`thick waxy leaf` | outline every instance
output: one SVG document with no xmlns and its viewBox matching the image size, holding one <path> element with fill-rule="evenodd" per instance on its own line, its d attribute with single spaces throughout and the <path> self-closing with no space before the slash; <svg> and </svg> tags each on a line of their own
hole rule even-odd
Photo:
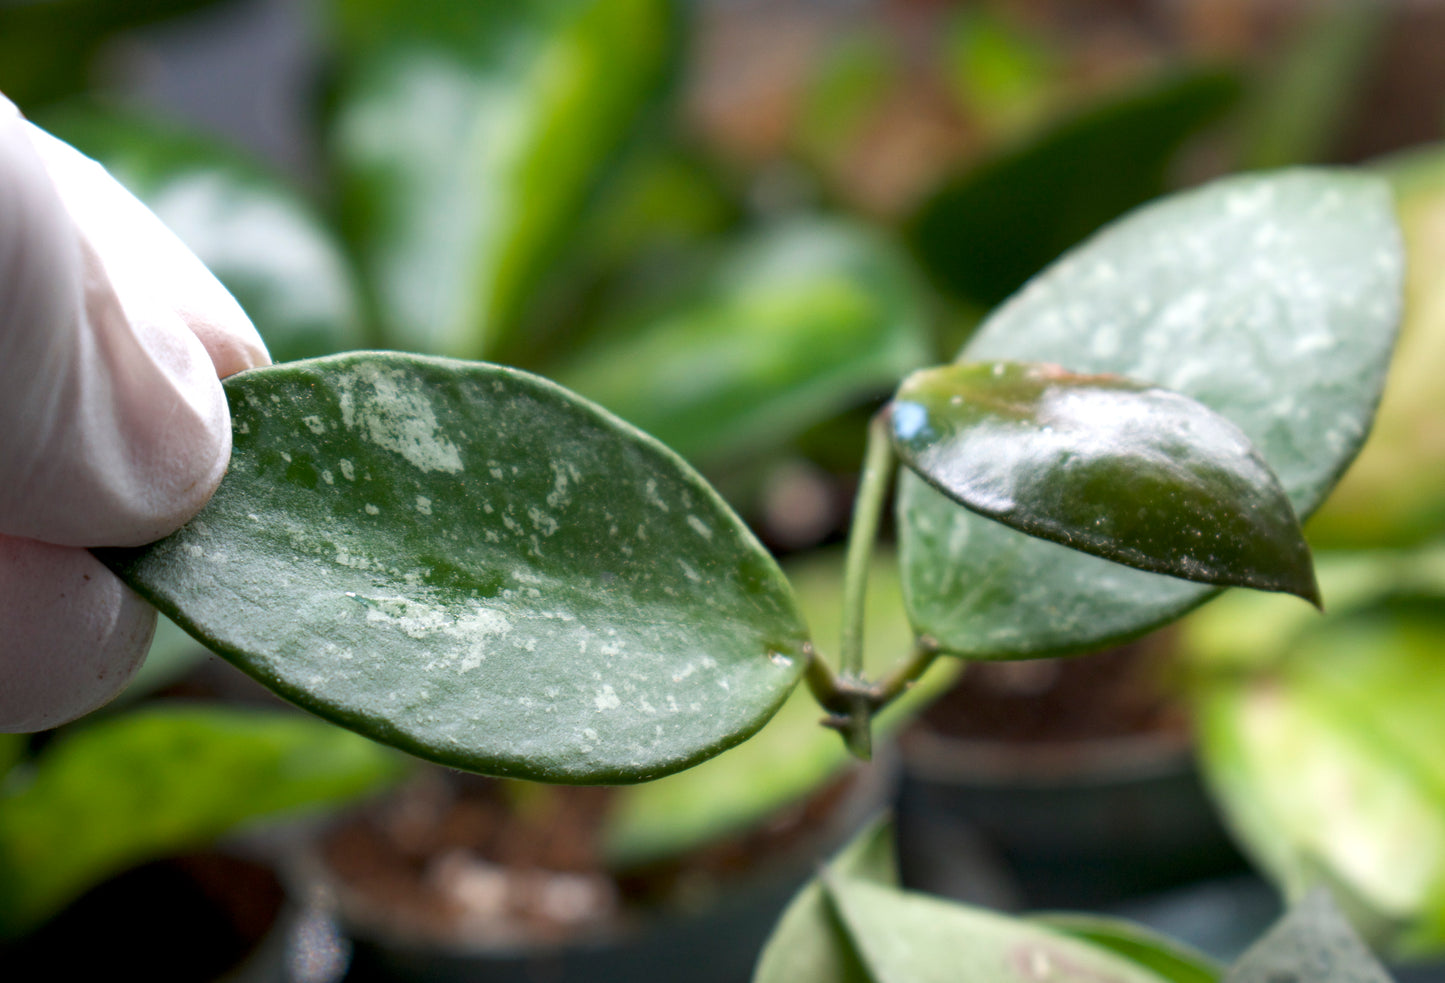
<svg viewBox="0 0 1445 983">
<path fill-rule="evenodd" d="M 586 352 L 554 374 L 560 382 L 603 404 L 691 459 L 712 458 L 783 440 L 863 397 L 890 388 L 900 375 L 930 360 L 923 296 L 902 256 L 865 229 L 834 221 L 812 220 L 774 228 L 740 245 L 699 287 L 616 328 Z"/>
<path fill-rule="evenodd" d="M 1201 582 L 1290 592 L 1319 603 L 1309 551 L 1284 491 L 1246 438 L 1232 423 L 1185 396 L 1112 376 L 1080 376 L 1049 366 L 1008 363 L 964 363 L 914 373 L 897 391 L 891 415 L 894 444 L 904 464 L 954 501 L 1022 532 L 1141 569 Z"/>
<path fill-rule="evenodd" d="M 1439 439 L 1441 377 L 1445 370 L 1445 146 L 1437 145 L 1384 163 L 1378 169 L 1393 187 L 1406 250 L 1405 312 L 1389 382 L 1372 432 L 1358 459 L 1310 525 L 1311 541 L 1320 547 L 1415 546 L 1445 533 L 1445 442 Z"/>
<path fill-rule="evenodd" d="M 658 861 L 748 828 L 812 793 L 855 763 L 834 732 L 818 725 L 823 712 L 807 688 L 800 686 L 763 730 L 748 741 L 711 760 L 676 775 L 619 790 L 607 817 L 604 846 L 614 866 Z M 875 680 L 912 651 L 914 639 L 904 611 L 896 560 L 891 554 L 879 553 L 870 571 L 865 614 L 865 673 Z M 837 653 L 843 607 L 843 552 L 830 550 L 784 568 L 812 631 L 816 648 L 832 657 Z M 957 661 L 933 665 L 924 677 L 874 720 L 874 734 L 881 743 L 953 682 L 962 666 Z"/>
<path fill-rule="evenodd" d="M 1240 92 L 1237 78 L 1216 74 L 1196 74 L 1159 82 L 1126 93 L 1048 131 L 1030 143 L 984 163 L 941 190 L 920 209 L 910 226 L 909 237 L 923 264 L 938 283 L 961 298 L 986 308 L 1004 299 L 1038 269 L 1111 219 L 1165 191 L 1167 167 L 1186 139 L 1220 117 Z"/>
<path fill-rule="evenodd" d="M 1398 316 L 1402 258 L 1387 187 L 1373 178 L 1326 170 L 1231 178 L 1145 208 L 1106 230 L 1043 273 L 987 321 L 962 355 L 969 361 L 1009 360 L 1054 362 L 1076 372 L 1111 373 L 1148 381 L 1196 399 L 1238 425 L 1278 476 L 1298 516 L 1315 509 L 1362 443 L 1382 387 Z M 961 508 L 911 474 L 903 475 L 898 505 L 905 584 L 915 628 L 939 640 L 945 649 L 973 657 L 1031 657 L 1089 648 L 1140 633 L 1175 617 L 1209 597 L 1210 588 L 1131 569 L 1027 536 Z"/>
<path fill-rule="evenodd" d="M 675 453 L 545 379 L 499 366 L 369 352 L 252 371 L 226 381 L 236 434 L 230 472 L 208 507 L 182 531 L 147 548 L 99 552 L 103 560 L 195 636 L 276 691 L 338 723 L 440 763 L 489 773 L 571 783 L 634 782 L 688 766 L 749 736 L 777 709 L 803 670 L 807 633 L 779 569 L 746 528 Z"/>
<path fill-rule="evenodd" d="M 1360 940 L 1324 890 L 1316 890 L 1304 897 L 1258 942 L 1253 945 L 1229 971 L 1223 983 L 1382 983 L 1390 983 L 1391 977 Z"/>
<path fill-rule="evenodd" d="M 814 878 L 794 897 L 778 922 L 763 949 L 753 976 L 753 983 L 875 983 L 862 962 L 820 879 Z M 897 886 L 898 878 L 891 822 L 877 821 L 864 830 L 827 867 L 834 876 L 860 879 L 882 885 Z"/>
<path fill-rule="evenodd" d="M 1030 983 L 1044 979 L 1056 983 L 1169 983 L 1168 979 L 1104 949 L 1026 921 L 916 893 L 851 878 L 825 875 L 824 884 L 849 937 L 875 983 L 956 983 L 963 966 L 971 983 Z"/>
<path fill-rule="evenodd" d="M 672 56 L 674 4 L 669 0 L 529 0 L 513 3 L 454 3 L 449 0 L 380 0 L 339 4 L 343 74 L 332 141 L 343 179 L 345 217 L 370 279 L 387 341 L 400 347 L 470 357 L 498 350 L 524 307 L 537 278 L 568 234 L 588 194 L 645 106 L 657 94 Z"/>
<path fill-rule="evenodd" d="M 349 801 L 402 776 L 405 759 L 369 741 L 302 715 L 207 707 L 136 712 L 84 727 L 59 739 L 31 767 L 25 781 L 9 783 L 0 799 L 0 936 L 17 933 L 45 917 L 94 884 L 128 866 L 205 843 L 246 821 Z"/>
<path fill-rule="evenodd" d="M 254 322 L 275 361 L 285 361 L 366 347 L 355 284 L 336 241 L 307 203 L 296 193 L 256 164 L 205 138 L 137 115 L 112 111 L 71 111 L 44 119 L 47 128 L 102 164 L 166 223 L 228 288 Z"/>
<path fill-rule="evenodd" d="M 1143 927 L 1124 920 L 1100 916 L 1070 913 L 1037 915 L 1032 919 L 1051 928 L 1113 952 L 1126 959 L 1154 971 L 1172 983 L 1217 983 L 1224 971 L 1205 955 Z"/>
<path fill-rule="evenodd" d="M 1265 669 L 1249 676 L 1228 665 L 1219 674 L 1198 678 L 1197 715 L 1205 771 L 1233 829 L 1263 869 L 1292 896 L 1321 881 L 1332 887 L 1356 924 L 1372 940 L 1406 954 L 1445 948 L 1445 761 L 1439 751 L 1445 744 L 1445 682 L 1438 659 L 1445 640 L 1441 590 L 1410 603 L 1399 599 L 1309 626 Z"/>
</svg>

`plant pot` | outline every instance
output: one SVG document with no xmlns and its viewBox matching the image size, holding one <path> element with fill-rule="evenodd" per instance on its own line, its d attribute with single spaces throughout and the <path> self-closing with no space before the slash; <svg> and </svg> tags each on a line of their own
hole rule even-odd
<svg viewBox="0 0 1445 983">
<path fill-rule="evenodd" d="M 1187 721 L 1163 677 L 1168 636 L 1156 636 L 1117 650 L 1073 659 L 975 665 L 903 738 L 904 778 L 899 810 L 900 861 L 905 883 L 933 893 L 1004 908 L 1092 908 L 1246 866 L 1218 821 L 1195 766 Z"/>
<path fill-rule="evenodd" d="M 699 983 L 741 983 L 749 978 L 757 954 L 783 908 L 817 866 L 892 800 L 897 784 L 897 760 L 885 755 L 745 834 L 668 862 L 628 871 L 608 871 L 593 857 L 566 857 L 568 835 L 581 842 L 604 813 L 607 789 L 566 789 L 496 783 L 470 776 L 448 776 L 439 794 L 435 772 L 410 802 L 396 798 L 333 827 L 296 867 L 304 890 L 329 897 L 336 922 L 352 953 L 346 980 L 631 981 L 685 977 Z M 513 796 L 515 813 L 546 812 L 548 803 L 565 802 L 552 825 L 527 821 L 491 839 L 519 855 L 514 865 L 458 844 L 488 822 L 476 803 L 500 790 Z M 378 831 L 392 839 L 419 834 L 406 859 L 412 879 L 394 881 L 381 868 L 396 858 L 364 858 L 367 851 L 390 849 L 375 838 Z M 422 826 L 430 829 L 438 844 L 427 844 Z M 544 854 L 563 861 L 548 870 Z"/>
<path fill-rule="evenodd" d="M 6 979 L 89 979 L 126 975 L 127 968 L 140 978 L 207 983 L 218 980 L 234 983 L 280 979 L 280 948 L 288 933 L 288 915 L 282 883 L 268 864 L 229 852 L 209 850 L 147 863 L 120 874 L 87 892 L 34 932 L 14 942 L 0 946 L 0 962 Z"/>
</svg>

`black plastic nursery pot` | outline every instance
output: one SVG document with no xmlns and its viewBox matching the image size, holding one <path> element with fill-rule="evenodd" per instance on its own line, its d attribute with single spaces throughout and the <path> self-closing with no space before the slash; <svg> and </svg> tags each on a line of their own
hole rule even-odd
<svg viewBox="0 0 1445 983">
<path fill-rule="evenodd" d="M 824 860 L 891 803 L 897 791 L 897 757 L 887 754 L 869 766 L 853 768 L 842 780 L 736 838 L 654 868 L 609 873 L 600 915 L 586 912 L 587 903 L 597 903 L 598 879 L 519 866 L 508 869 L 452 850 L 420 860 L 419 880 L 449 880 L 474 907 L 468 914 L 396 903 L 409 888 L 387 889 L 382 882 L 366 883 L 365 864 L 356 864 L 356 823 L 371 823 L 375 815 L 355 817 L 334 828 L 297 866 L 297 881 L 308 894 L 328 898 L 333 919 L 351 954 L 345 980 L 463 981 L 470 980 L 565 983 L 688 979 L 697 983 L 746 983 L 765 939 L 788 902 Z M 566 924 L 545 923 L 518 913 L 489 913 L 500 893 L 551 893 L 554 903 L 571 908 Z"/>
<path fill-rule="evenodd" d="M 258 983 L 282 979 L 280 951 L 288 935 L 290 912 L 282 882 L 268 863 L 217 849 L 158 860 L 133 868 L 93 888 L 29 935 L 0 945 L 0 965 L 6 980 L 90 979 L 132 974 L 143 979 L 201 983 Z"/>
<path fill-rule="evenodd" d="M 1156 641 L 1145 640 L 1123 649 L 1074 659 L 976 665 L 902 739 L 904 771 L 898 818 L 900 861 L 906 884 L 932 893 L 1007 908 L 1095 908 L 1247 866 L 1221 825 L 1196 768 L 1187 719 L 1157 675 L 1161 663 Z"/>
</svg>

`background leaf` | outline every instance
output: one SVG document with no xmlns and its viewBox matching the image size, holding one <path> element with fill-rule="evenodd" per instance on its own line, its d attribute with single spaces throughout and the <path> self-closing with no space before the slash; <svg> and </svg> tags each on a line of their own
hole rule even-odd
<svg viewBox="0 0 1445 983">
<path fill-rule="evenodd" d="M 1202 72 L 1151 82 L 1125 92 L 968 171 L 923 204 L 910 223 L 908 237 L 924 267 L 941 287 L 963 300 L 988 308 L 1002 301 L 1045 264 L 1116 216 L 1164 192 L 1169 164 L 1187 139 L 1218 119 L 1237 99 L 1241 89 L 1237 78 L 1221 72 Z"/>
<path fill-rule="evenodd" d="M 90 65 L 105 43 L 118 33 L 218 4 L 218 0 L 128 0 L 122 4 L 109 0 L 45 0 L 41 2 L 7 3 L 0 7 L 0 89 L 27 113 L 42 105 L 82 91 L 90 76 Z"/>
<path fill-rule="evenodd" d="M 1358 926 L 1371 940 L 1410 953 L 1445 949 L 1445 768 L 1438 751 L 1445 743 L 1445 683 L 1438 668 L 1445 633 L 1439 580 L 1434 591 L 1381 600 L 1303 627 L 1277 650 L 1274 659 L 1245 674 L 1228 662 L 1196 679 L 1197 716 L 1204 771 L 1233 831 L 1272 879 L 1295 898 L 1317 882 L 1331 886 Z M 1217 617 L 1239 616 L 1239 605 L 1229 605 Z"/>
<path fill-rule="evenodd" d="M 226 480 L 203 512 L 179 533 L 146 548 L 96 551 L 118 573 L 196 637 L 274 690 L 333 721 L 442 764 L 494 774 L 570 783 L 634 782 L 686 767 L 746 738 L 776 710 L 803 671 L 807 635 L 789 589 L 772 559 L 702 479 L 666 448 L 552 383 L 506 367 L 367 352 L 254 370 L 226 380 L 236 440 Z"/>
<path fill-rule="evenodd" d="M 384 338 L 398 347 L 469 358 L 502 349 L 543 269 L 564 242 L 588 194 L 666 78 L 675 50 L 675 14 L 672 0 L 536 0 L 458 5 L 445 0 L 336 0 L 342 68 L 331 141 L 342 183 L 344 221 L 371 284 Z"/>
<path fill-rule="evenodd" d="M 47 129 L 101 163 L 174 231 L 234 295 L 262 335 L 274 360 L 280 362 L 367 347 L 356 284 L 335 238 L 301 196 L 259 165 L 207 138 L 130 112 L 74 108 L 42 119 Z"/>
<path fill-rule="evenodd" d="M 1074 371 L 1115 373 L 1180 391 L 1223 415 L 1243 430 L 1280 479 L 1297 514 L 1307 516 L 1319 503 L 1362 443 L 1383 384 L 1398 316 L 1402 258 L 1387 188 L 1375 179 L 1341 172 L 1302 170 L 1275 175 L 1235 177 L 1160 202 L 1119 221 L 1048 269 L 989 319 L 962 354 L 963 359 L 1052 361 Z M 903 475 L 898 506 L 905 585 L 915 628 L 938 639 L 945 649 L 971 657 L 1039 657 L 1101 646 L 1165 623 L 1209 597 L 1209 588 L 1130 569 L 1028 537 L 959 508 L 911 475 Z"/>
<path fill-rule="evenodd" d="M 1309 550 L 1280 484 L 1238 428 L 1200 404 L 1181 395 L 1114 376 L 1076 375 L 1054 367 L 999 362 L 958 364 L 916 372 L 899 387 L 891 412 L 892 440 L 902 462 L 932 486 L 971 510 L 1022 532 L 1136 568 L 1211 584 L 1288 591 L 1318 604 Z"/>
<path fill-rule="evenodd" d="M 15 934 L 38 922 L 99 881 L 133 864 L 207 842 L 247 821 L 347 801 L 399 778 L 404 759 L 358 736 L 303 716 L 212 707 L 137 711 L 65 733 L 32 764 L 24 781 L 7 783 L 0 797 L 0 936 Z"/>
<path fill-rule="evenodd" d="M 1293 907 L 1265 936 L 1245 953 L 1225 977 L 1225 983 L 1277 983 L 1282 980 L 1307 980 L 1311 983 L 1390 983 L 1390 976 L 1365 947 L 1333 904 L 1327 892 L 1320 890 L 1311 893 Z"/>
<path fill-rule="evenodd" d="M 819 879 L 814 878 L 797 894 L 781 917 L 761 952 L 752 983 L 874 983 L 874 978 L 862 962 Z M 879 819 L 863 831 L 827 865 L 834 876 L 855 878 L 896 887 L 898 880 L 892 824 Z"/>
<path fill-rule="evenodd" d="M 1048 914 L 1032 916 L 1034 921 L 1105 949 L 1155 972 L 1172 983 L 1217 983 L 1224 971 L 1206 956 L 1180 943 L 1122 919 L 1084 914 Z"/>
<path fill-rule="evenodd" d="M 565 385 L 597 401 L 693 460 L 711 459 L 779 443 L 865 397 L 890 389 L 900 375 L 931 360 L 923 295 L 906 262 L 888 243 L 861 227 L 837 220 L 803 219 L 769 229 L 735 246 L 699 285 L 682 296 L 607 330 L 592 346 L 550 373 Z"/>
<path fill-rule="evenodd" d="M 857 879 L 837 876 L 825 878 L 826 890 L 872 978 L 879 983 L 952 983 L 958 979 L 961 965 L 968 968 L 968 978 L 976 983 L 1021 983 L 1043 979 L 1065 983 L 1090 983 L 1102 979 L 1124 983 L 1168 983 L 1166 978 L 1119 957 L 1112 952 L 1019 919 Z"/>
</svg>

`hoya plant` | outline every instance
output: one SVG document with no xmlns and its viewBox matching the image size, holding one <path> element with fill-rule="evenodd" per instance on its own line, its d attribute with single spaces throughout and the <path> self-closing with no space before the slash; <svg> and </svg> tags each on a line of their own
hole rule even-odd
<svg viewBox="0 0 1445 983">
<path fill-rule="evenodd" d="M 839 656 L 818 652 L 781 569 L 703 478 L 666 446 L 563 387 L 508 366 L 393 353 L 352 353 L 249 371 L 228 382 L 236 435 L 231 470 L 216 497 L 186 529 L 147 548 L 99 551 L 102 559 L 187 631 L 286 698 L 367 736 L 437 762 L 486 773 L 565 783 L 634 783 L 683 769 L 749 737 L 804 681 L 854 753 L 868 754 L 871 718 L 939 659 L 1031 658 L 1074 652 L 1132 636 L 1175 618 L 1230 584 L 1320 599 L 1298 520 L 1318 505 L 1362 442 L 1381 391 L 1398 315 L 1402 260 L 1388 187 L 1354 172 L 1306 170 L 1228 179 L 1145 207 L 1065 255 L 986 321 L 957 363 L 911 374 L 873 420 L 851 533 Z M 896 462 L 900 565 L 915 649 L 877 676 L 860 671 L 867 571 Z"/>
<path fill-rule="evenodd" d="M 643 140 L 675 69 L 674 4 L 453 5 L 430 19 L 404 3 L 336 4 L 336 82 L 326 130 L 340 217 L 334 224 L 267 175 L 185 135 L 102 114 L 56 116 L 56 130 L 106 161 L 188 237 L 274 338 L 279 364 L 228 380 L 235 446 L 228 476 L 204 513 L 173 537 L 138 549 L 99 551 L 102 559 L 189 634 L 288 700 L 381 743 L 454 768 L 551 783 L 630 784 L 676 775 L 750 739 L 799 691 L 855 755 L 870 754 L 875 716 L 968 661 L 1079 654 L 1169 623 L 1231 585 L 1321 600 L 1299 522 L 1321 504 L 1367 434 L 1393 346 L 1403 264 L 1388 188 L 1362 173 L 1306 169 L 1231 178 L 1145 206 L 1076 247 L 1009 296 L 1020 280 L 1106 217 L 1159 191 L 1173 150 L 1237 96 L 1237 79 L 1202 74 L 1133 94 L 946 189 L 904 232 L 932 278 L 974 305 L 999 304 L 950 364 L 936 365 L 926 327 L 932 308 L 898 244 L 847 217 L 768 216 L 741 235 L 725 184 L 670 140 Z M 905 896 L 838 863 L 798 902 L 823 921 L 797 935 L 785 921 L 763 964 L 838 942 L 866 980 L 927 979 L 962 931 L 1011 980 L 1118 970 L 1100 950 L 1164 948 L 1112 925 L 1034 927 Z M 836 649 L 804 615 L 796 587 L 716 487 L 735 470 L 886 386 L 892 393 L 854 435 L 864 460 L 846 551 Z M 869 649 L 890 502 L 909 641 L 900 651 Z M 1192 955 L 1156 955 L 1126 979 L 1215 979 Z M 626 261 L 684 290 L 621 289 L 611 275 Z M 1051 196 L 1039 213 L 999 212 L 1009 190 L 1045 187 Z M 284 229 L 285 250 L 247 248 L 258 226 Z M 697 241 L 721 229 L 726 238 L 696 276 Z M 1132 174 L 1100 201 L 1122 146 Z M 1082 201 L 1094 206 L 1067 228 L 1044 227 Z M 602 317 L 573 319 L 602 293 Z M 1111 147 L 1082 169 L 1080 148 Z M 1321 938 L 1338 926 L 1306 912 Z"/>
</svg>

